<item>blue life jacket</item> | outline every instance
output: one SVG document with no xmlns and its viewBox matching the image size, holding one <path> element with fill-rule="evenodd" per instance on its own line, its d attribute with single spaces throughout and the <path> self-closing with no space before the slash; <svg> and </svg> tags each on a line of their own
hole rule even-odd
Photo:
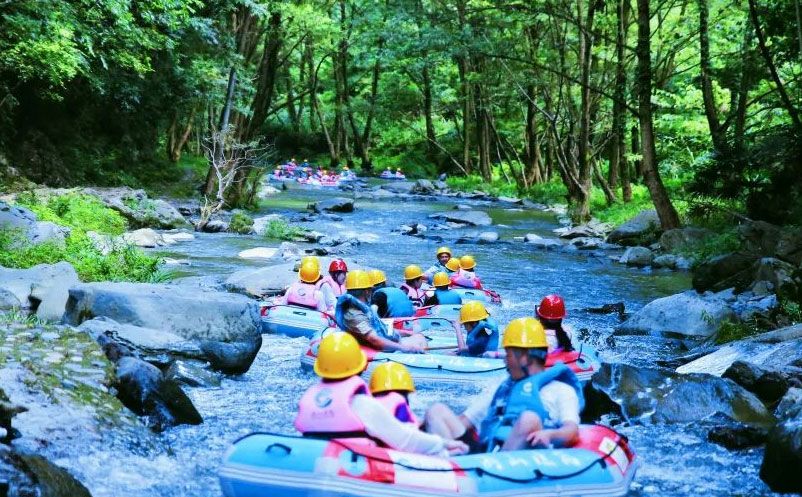
<svg viewBox="0 0 802 497">
<path fill-rule="evenodd" d="M 439 272 L 443 272 L 450 276 L 454 272 L 438 261 L 425 271 L 424 274 L 426 277 L 428 283 L 430 284 L 432 283 L 434 274 Z"/>
<path fill-rule="evenodd" d="M 581 385 L 573 371 L 560 361 L 548 369 L 538 374 L 515 381 L 509 378 L 499 386 L 494 395 L 487 414 L 480 427 L 480 442 L 490 451 L 498 444 L 502 444 L 510 434 L 512 427 L 523 412 L 528 411 L 536 413 L 542 421 L 544 428 L 554 428 L 559 427 L 559 422 L 550 419 L 548 412 L 542 402 L 539 393 L 541 388 L 552 381 L 561 381 L 573 387 L 579 399 L 580 413 L 584 406 L 584 399 Z"/>
<path fill-rule="evenodd" d="M 413 305 L 406 293 L 399 289 L 394 287 L 384 287 L 374 291 L 374 295 L 379 294 L 383 294 L 386 296 L 387 312 L 387 317 L 409 317 L 414 315 L 415 310 Z"/>
<path fill-rule="evenodd" d="M 462 304 L 462 298 L 458 292 L 451 290 L 442 290 L 436 289 L 434 294 L 437 298 L 438 305 L 458 305 Z"/>
<path fill-rule="evenodd" d="M 492 318 L 488 318 L 479 321 L 468 335 L 466 339 L 466 345 L 468 348 L 468 355 L 475 356 L 480 356 L 485 352 L 489 350 L 497 350 L 499 341 L 499 333 L 497 324 Z"/>
<path fill-rule="evenodd" d="M 371 326 L 376 333 L 386 339 L 396 342 L 400 341 L 400 336 L 394 329 L 390 332 L 380 318 L 373 309 L 350 294 L 346 293 L 338 298 L 335 309 L 335 320 L 339 328 L 343 330 L 347 330 L 346 324 L 344 318 L 344 314 L 348 307 L 355 307 L 367 315 Z"/>
</svg>

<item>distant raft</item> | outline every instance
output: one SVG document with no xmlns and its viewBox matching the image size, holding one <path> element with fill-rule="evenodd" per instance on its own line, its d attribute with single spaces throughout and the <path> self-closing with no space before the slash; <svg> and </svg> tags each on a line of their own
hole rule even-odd
<svg viewBox="0 0 802 497">
<path fill-rule="evenodd" d="M 225 456 L 219 474 L 223 494 L 227 497 L 256 497 L 271 496 L 294 497 L 330 497 L 363 496 L 409 497 L 467 495 L 493 497 L 532 496 L 562 496 L 573 495 L 607 497 L 626 495 L 636 472 L 638 461 L 626 438 L 608 427 L 597 425 L 581 425 L 578 443 L 568 448 L 537 449 L 469 455 L 443 458 L 401 452 L 376 446 L 373 442 L 362 439 L 343 439 L 325 440 L 256 432 L 238 440 Z"/>
</svg>

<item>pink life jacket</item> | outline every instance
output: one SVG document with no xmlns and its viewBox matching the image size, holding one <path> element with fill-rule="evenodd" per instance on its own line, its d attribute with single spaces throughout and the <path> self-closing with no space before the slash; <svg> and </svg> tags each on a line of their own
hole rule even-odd
<svg viewBox="0 0 802 497">
<path fill-rule="evenodd" d="M 330 274 L 323 277 L 320 281 L 320 285 L 327 284 L 330 286 L 335 296 L 338 297 L 346 293 L 345 285 L 340 285 L 332 278 Z"/>
<path fill-rule="evenodd" d="M 410 408 L 405 398 L 399 393 L 391 391 L 385 394 L 375 397 L 388 411 L 392 413 L 397 420 L 419 426 L 419 422 Z"/>
<path fill-rule="evenodd" d="M 414 307 L 422 307 L 426 298 L 425 290 L 423 286 L 418 289 L 413 288 L 408 286 L 405 282 L 398 287 L 407 294 L 409 298 L 412 302 Z"/>
<path fill-rule="evenodd" d="M 299 403 L 299 411 L 295 419 L 294 424 L 297 430 L 305 435 L 321 434 L 329 438 L 339 435 L 343 437 L 366 437 L 364 424 L 351 407 L 351 402 L 355 395 L 363 394 L 370 395 L 368 386 L 362 378 L 357 375 L 341 381 L 319 382 L 308 389 L 302 397 Z"/>
<path fill-rule="evenodd" d="M 299 281 L 295 281 L 288 289 L 286 293 L 286 300 L 288 304 L 297 305 L 313 309 L 318 309 L 320 302 L 317 294 L 319 287 L 317 284 L 312 284 Z"/>
<path fill-rule="evenodd" d="M 482 289 L 481 279 L 473 272 L 463 270 L 459 270 L 450 277 L 451 284 L 458 287 L 467 288 Z"/>
</svg>

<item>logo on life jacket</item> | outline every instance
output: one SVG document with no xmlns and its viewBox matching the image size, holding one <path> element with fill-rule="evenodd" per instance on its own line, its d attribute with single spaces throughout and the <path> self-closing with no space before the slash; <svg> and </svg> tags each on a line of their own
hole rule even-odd
<svg viewBox="0 0 802 497">
<path fill-rule="evenodd" d="M 525 395 L 531 395 L 533 391 L 533 386 L 531 383 L 527 382 L 522 387 L 522 393 Z"/>
<path fill-rule="evenodd" d="M 330 389 L 321 389 L 317 394 L 314 400 L 317 407 L 322 409 L 328 407 L 332 402 L 331 394 Z"/>
</svg>

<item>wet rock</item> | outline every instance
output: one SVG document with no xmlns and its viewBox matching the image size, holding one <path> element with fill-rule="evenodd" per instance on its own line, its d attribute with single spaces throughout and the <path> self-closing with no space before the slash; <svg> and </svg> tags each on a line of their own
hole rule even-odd
<svg viewBox="0 0 802 497">
<path fill-rule="evenodd" d="M 0 495 L 12 497 L 92 497 L 87 488 L 67 471 L 39 455 L 0 446 Z"/>
<path fill-rule="evenodd" d="M 293 262 L 273 266 L 251 269 L 246 269 L 235 272 L 224 282 L 224 286 L 228 291 L 245 294 L 254 297 L 274 296 L 283 292 L 290 285 L 297 280 L 296 264 Z"/>
<path fill-rule="evenodd" d="M 790 387 L 789 376 L 778 371 L 768 370 L 754 364 L 739 360 L 734 362 L 724 373 L 721 377 L 730 379 L 743 387 L 753 393 L 765 403 L 770 405 L 780 400 Z"/>
<path fill-rule="evenodd" d="M 0 288 L 13 295 L 21 305 L 21 309 L 36 313 L 37 317 L 45 320 L 56 321 L 61 319 L 67 300 L 69 288 L 76 284 L 80 283 L 78 276 L 72 265 L 67 262 L 60 262 L 55 264 L 41 264 L 28 269 L 12 269 L 0 268 Z"/>
<path fill-rule="evenodd" d="M 448 184 L 444 181 L 440 180 L 437 180 L 433 182 L 434 187 L 438 190 L 444 191 L 449 190 L 449 188 Z"/>
<path fill-rule="evenodd" d="M 0 444 L 9 444 L 16 436 L 17 432 L 12 426 L 12 418 L 18 414 L 28 411 L 26 407 L 11 402 L 5 392 L 0 387 Z"/>
<path fill-rule="evenodd" d="M 628 420 L 636 422 L 673 423 L 685 423 L 696 422 L 718 414 L 739 422 L 751 424 L 771 423 L 774 419 L 758 398 L 732 381 L 705 374 L 682 375 L 666 370 L 642 368 L 624 364 L 609 364 L 605 363 L 591 380 L 593 388 L 606 395 L 621 407 L 621 412 Z"/>
<path fill-rule="evenodd" d="M 677 256 L 670 254 L 665 254 L 654 257 L 652 261 L 652 266 L 656 268 L 676 269 L 677 265 Z"/>
<path fill-rule="evenodd" d="M 393 193 L 400 194 L 407 194 L 411 193 L 415 186 L 415 183 L 410 181 L 393 181 L 386 184 L 381 185 L 380 189 L 388 191 Z"/>
<path fill-rule="evenodd" d="M 785 228 L 777 244 L 774 255 L 778 258 L 784 261 L 792 264 L 798 267 L 802 265 L 802 228 Z"/>
<path fill-rule="evenodd" d="M 718 426 L 713 428 L 708 434 L 708 440 L 724 447 L 730 450 L 738 450 L 760 446 L 766 443 L 769 431 L 766 427 L 738 424 L 733 426 Z"/>
<path fill-rule="evenodd" d="M 134 231 L 125 233 L 118 238 L 123 244 L 127 244 L 145 248 L 154 248 L 154 247 L 166 245 L 166 243 L 162 236 L 151 228 L 144 228 Z"/>
<path fill-rule="evenodd" d="M 304 252 L 297 244 L 290 242 L 282 242 L 278 248 L 278 252 L 285 261 L 291 260 L 295 260 L 299 259 L 303 256 Z"/>
<path fill-rule="evenodd" d="M 127 218 L 132 227 L 152 227 L 166 229 L 181 227 L 187 225 L 187 221 L 177 209 L 167 202 L 159 199 L 150 199 L 143 190 L 136 190 L 126 187 L 116 188 L 85 188 L 84 193 L 98 197 L 106 206 L 118 211 Z"/>
<path fill-rule="evenodd" d="M 469 210 L 467 211 L 452 211 L 432 214 L 427 217 L 434 219 L 442 219 L 454 223 L 472 226 L 490 226 L 492 223 L 492 219 L 485 211 Z"/>
<path fill-rule="evenodd" d="M 477 243 L 482 244 L 491 244 L 497 242 L 499 239 L 499 234 L 496 232 L 483 232 L 478 235 L 477 239 Z"/>
<path fill-rule="evenodd" d="M 403 235 L 421 237 L 425 236 L 427 230 L 427 226 L 417 223 L 411 224 L 405 224 L 400 226 L 396 231 Z"/>
<path fill-rule="evenodd" d="M 728 288 L 738 287 L 745 288 L 752 282 L 752 268 L 757 259 L 754 255 L 743 253 L 731 253 L 715 257 L 701 263 L 695 268 L 692 282 L 693 288 L 698 291 L 721 291 Z"/>
<path fill-rule="evenodd" d="M 165 378 L 192 387 L 219 387 L 221 382 L 219 375 L 213 372 L 209 371 L 200 363 L 177 360 L 173 362 L 165 373 Z"/>
<path fill-rule="evenodd" d="M 777 416 L 779 421 L 769 434 L 764 456 L 760 471 L 760 477 L 774 492 L 793 493 L 802 493 L 802 479 L 799 472 L 802 467 L 802 389 L 790 389 L 779 405 L 777 411 Z"/>
<path fill-rule="evenodd" d="M 796 273 L 796 268 L 791 264 L 772 258 L 763 258 L 756 262 L 753 268 L 754 274 L 752 278 L 754 282 L 767 282 L 780 298 L 784 298 L 792 301 L 796 301 L 800 294 L 800 286 L 802 283 Z"/>
<path fill-rule="evenodd" d="M 458 204 L 454 205 L 453 209 L 456 210 L 468 211 L 473 209 L 472 206 L 465 204 Z"/>
<path fill-rule="evenodd" d="M 635 246 L 637 247 L 629 247 L 622 256 L 619 261 L 623 264 L 630 266 L 641 267 L 645 267 L 651 265 L 653 260 L 653 254 L 651 250 L 645 247 Z"/>
<path fill-rule="evenodd" d="M 430 180 L 426 179 L 418 179 L 414 184 L 411 190 L 411 193 L 425 195 L 430 195 L 435 194 L 437 189 L 434 184 Z"/>
<path fill-rule="evenodd" d="M 607 223 L 602 223 L 595 219 L 592 219 L 591 221 L 585 224 L 577 226 L 568 226 L 553 230 L 560 238 L 569 239 L 584 237 L 591 238 L 606 238 L 608 233 L 613 227 Z"/>
<path fill-rule="evenodd" d="M 119 323 L 109 318 L 101 316 L 82 323 L 78 329 L 88 334 L 103 347 L 110 341 L 116 344 L 115 350 L 126 356 L 134 356 L 160 366 L 165 366 L 179 358 L 206 360 L 206 355 L 198 344 L 169 331 Z"/>
<path fill-rule="evenodd" d="M 682 293 L 654 300 L 635 313 L 626 321 L 616 328 L 616 334 L 638 334 L 663 335 L 669 337 L 682 337 L 705 338 L 709 337 L 716 333 L 722 322 L 736 319 L 735 313 L 731 309 L 726 301 L 719 296 L 702 296 L 692 291 Z"/>
<path fill-rule="evenodd" d="M 259 247 L 255 247 L 250 249 L 244 250 L 238 253 L 238 257 L 245 259 L 269 259 L 275 256 L 278 251 L 278 248 Z"/>
<path fill-rule="evenodd" d="M 195 236 L 193 234 L 186 232 L 175 232 L 173 233 L 167 232 L 161 234 L 163 239 L 169 244 L 193 241 L 195 240 Z"/>
<path fill-rule="evenodd" d="M 316 213 L 329 212 L 350 213 L 354 211 L 354 200 L 350 198 L 340 197 L 334 197 L 310 204 L 309 204 L 308 209 Z"/>
<path fill-rule="evenodd" d="M 631 219 L 614 229 L 607 237 L 608 242 L 626 246 L 639 245 L 647 245 L 656 241 L 660 231 L 660 220 L 655 210 L 644 210 Z"/>
<path fill-rule="evenodd" d="M 675 253 L 679 251 L 689 251 L 699 246 L 713 234 L 711 231 L 703 228 L 689 227 L 684 228 L 679 228 L 666 231 L 660 236 L 659 242 L 662 250 L 668 253 Z"/>
<path fill-rule="evenodd" d="M 70 288 L 64 319 L 66 323 L 76 325 L 98 316 L 106 316 L 120 323 L 166 331 L 197 343 L 206 354 L 213 367 L 229 374 L 240 374 L 248 371 L 261 343 L 260 323 L 258 307 L 255 302 L 243 296 L 220 292 L 200 292 L 188 287 L 171 285 L 120 283 L 87 283 Z M 230 358 L 221 358 L 216 355 L 227 351 L 226 344 L 240 344 L 240 347 L 230 349 L 234 355 Z M 249 357 L 241 353 L 245 349 L 253 351 Z"/>
<path fill-rule="evenodd" d="M 593 314 L 610 314 L 614 313 L 618 314 L 619 318 L 623 319 L 626 314 L 625 310 L 625 306 L 624 302 L 618 302 L 616 303 L 608 304 L 604 304 L 599 307 L 592 307 L 583 309 L 583 311 Z"/>
<path fill-rule="evenodd" d="M 228 223 L 222 220 L 216 219 L 217 220 L 212 220 L 202 226 L 201 231 L 209 233 L 219 233 L 228 231 L 229 225 Z"/>
<path fill-rule="evenodd" d="M 562 243 L 558 240 L 549 238 L 545 238 L 535 234 L 527 234 L 524 239 L 525 242 L 534 246 L 537 248 L 545 250 L 553 250 L 558 248 L 562 246 Z"/>
<path fill-rule="evenodd" d="M 181 424 L 199 424 L 203 421 L 201 416 L 190 400 L 175 381 L 166 379 L 158 368 L 142 360 L 132 357 L 123 357 L 118 361 L 116 369 L 116 381 L 115 386 L 118 392 L 118 397 L 125 406 L 138 415 L 143 416 L 148 416 L 151 428 L 158 431 Z"/>
<path fill-rule="evenodd" d="M 507 203 L 517 205 L 521 205 L 523 204 L 523 200 L 519 198 L 500 196 L 498 198 L 499 203 L 500 202 Z"/>
<path fill-rule="evenodd" d="M 570 240 L 570 245 L 575 247 L 580 250 L 595 250 L 605 248 L 608 246 L 602 238 L 592 237 L 578 237 Z"/>
</svg>

